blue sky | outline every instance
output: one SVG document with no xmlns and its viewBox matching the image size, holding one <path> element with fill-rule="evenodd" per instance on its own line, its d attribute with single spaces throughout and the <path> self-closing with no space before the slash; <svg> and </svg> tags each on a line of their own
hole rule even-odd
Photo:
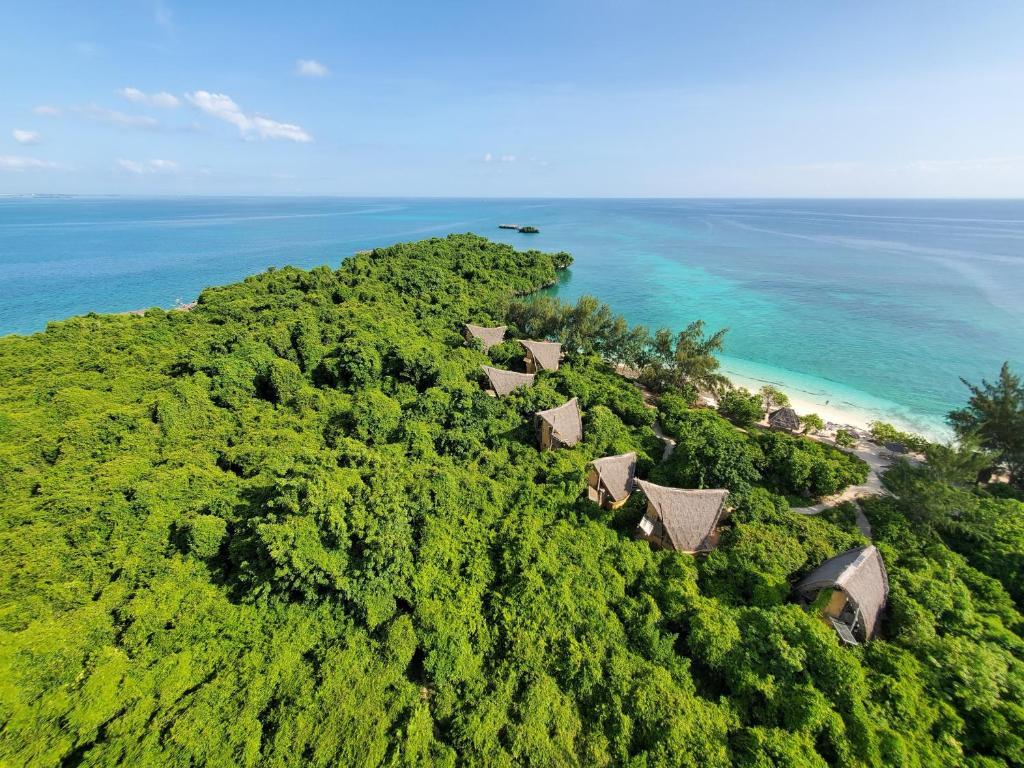
<svg viewBox="0 0 1024 768">
<path fill-rule="evenodd" d="M 562 1 L 503 3 L 451 2 L 240 3 L 130 0 L 104 3 L 40 2 L 7 4 L 0 41 L 0 193 L 291 194 L 445 196 L 1024 196 L 1024 2 L 823 2 L 816 0 L 733 2 Z"/>
</svg>

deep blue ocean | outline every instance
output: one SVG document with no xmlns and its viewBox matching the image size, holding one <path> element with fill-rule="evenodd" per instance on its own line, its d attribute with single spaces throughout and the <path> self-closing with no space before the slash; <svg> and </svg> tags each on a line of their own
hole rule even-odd
<svg viewBox="0 0 1024 768">
<path fill-rule="evenodd" d="M 204 286 L 231 282 L 272 265 L 335 265 L 358 249 L 470 230 L 521 247 L 570 251 L 577 261 L 556 291 L 567 300 L 594 293 L 633 322 L 678 329 L 696 317 L 729 329 L 724 368 L 743 380 L 778 382 L 810 401 L 845 408 L 935 433 L 946 412 L 964 402 L 966 391 L 958 378 L 994 377 L 1004 359 L 1024 371 L 1024 201 L 592 200 L 434 200 L 299 198 L 150 198 L 0 198 L 0 334 L 38 332 L 50 321 L 88 312 L 115 312 L 192 300 Z M 529 235 L 497 229 L 500 222 L 537 225 L 542 233 Z"/>
</svg>

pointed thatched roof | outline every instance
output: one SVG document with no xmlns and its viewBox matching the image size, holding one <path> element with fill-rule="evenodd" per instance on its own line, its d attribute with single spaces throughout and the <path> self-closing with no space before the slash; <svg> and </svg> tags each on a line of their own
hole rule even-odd
<svg viewBox="0 0 1024 768">
<path fill-rule="evenodd" d="M 683 552 L 705 551 L 710 548 L 710 539 L 722 516 L 729 491 L 724 489 L 683 489 L 660 486 L 643 480 L 636 480 L 637 484 L 657 513 L 674 548 Z"/>
<path fill-rule="evenodd" d="M 536 375 L 515 372 L 499 369 L 485 365 L 481 366 L 489 380 L 491 387 L 498 396 L 506 396 L 519 387 L 532 387 Z"/>
<path fill-rule="evenodd" d="M 583 435 L 581 415 L 578 406 L 577 398 L 572 398 L 561 406 L 548 410 L 537 412 L 536 418 L 551 425 L 552 437 L 568 447 L 574 445 L 581 440 Z"/>
<path fill-rule="evenodd" d="M 533 358 L 539 369 L 554 371 L 558 370 L 561 353 L 561 344 L 557 342 L 550 342 L 527 340 L 521 340 L 522 344 Z"/>
<path fill-rule="evenodd" d="M 614 502 L 618 502 L 630 495 L 634 489 L 634 485 L 636 466 L 636 452 L 630 452 L 624 454 L 600 458 L 590 462 L 597 472 L 601 483 Z"/>
<path fill-rule="evenodd" d="M 782 429 L 794 432 L 799 431 L 801 425 L 799 417 L 793 409 L 789 407 L 785 407 L 776 410 L 771 413 L 768 420 L 771 427 L 777 429 Z"/>
<path fill-rule="evenodd" d="M 849 550 L 825 561 L 798 583 L 796 589 L 798 593 L 812 593 L 827 588 L 840 588 L 859 609 L 867 640 L 876 633 L 880 623 L 880 617 L 887 600 L 889 585 L 887 574 L 880 554 L 874 544 Z"/>
<path fill-rule="evenodd" d="M 491 347 L 500 344 L 504 341 L 507 326 L 485 327 L 469 324 L 465 324 L 467 338 L 474 338 L 480 341 L 485 352 Z"/>
</svg>

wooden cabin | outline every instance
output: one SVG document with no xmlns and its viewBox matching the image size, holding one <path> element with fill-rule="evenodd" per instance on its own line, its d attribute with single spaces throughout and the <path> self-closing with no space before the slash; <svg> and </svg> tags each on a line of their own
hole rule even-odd
<svg viewBox="0 0 1024 768">
<path fill-rule="evenodd" d="M 490 386 L 489 393 L 499 397 L 504 397 L 520 387 L 533 387 L 535 376 L 531 374 L 525 374 L 496 368 L 485 365 L 480 366 L 488 379 Z"/>
<path fill-rule="evenodd" d="M 558 370 L 561 354 L 561 345 L 557 342 L 550 342 L 526 340 L 520 340 L 526 351 L 525 361 L 527 373 L 537 373 L 541 370 L 554 371 Z"/>
<path fill-rule="evenodd" d="M 800 431 L 801 427 L 801 423 L 799 417 L 793 409 L 789 407 L 784 407 L 776 410 L 771 413 L 768 419 L 769 426 L 773 429 L 794 433 Z"/>
<path fill-rule="evenodd" d="M 578 406 L 577 398 L 573 398 L 561 406 L 536 413 L 535 418 L 539 449 L 543 451 L 574 446 L 581 440 L 583 435 L 581 415 Z"/>
<path fill-rule="evenodd" d="M 607 509 L 618 509 L 626 503 L 635 487 L 636 453 L 630 452 L 624 454 L 600 458 L 591 462 L 588 472 L 588 486 L 587 495 L 589 499 Z"/>
<path fill-rule="evenodd" d="M 874 544 L 849 550 L 823 562 L 795 586 L 795 593 L 802 604 L 813 607 L 836 632 L 843 644 L 853 645 L 869 640 L 878 632 L 889 591 L 888 577 L 880 554 Z"/>
<path fill-rule="evenodd" d="M 506 326 L 488 327 L 466 324 L 464 327 L 464 336 L 470 344 L 474 339 L 480 342 L 485 352 L 492 347 L 502 343 L 504 339 L 507 328 Z"/>
<path fill-rule="evenodd" d="M 718 545 L 718 525 L 728 514 L 726 503 L 729 491 L 724 489 L 682 489 L 661 486 L 639 479 L 635 482 L 648 500 L 647 508 L 637 527 L 636 536 L 647 541 L 655 548 L 667 548 L 690 554 L 709 551 Z"/>
</svg>

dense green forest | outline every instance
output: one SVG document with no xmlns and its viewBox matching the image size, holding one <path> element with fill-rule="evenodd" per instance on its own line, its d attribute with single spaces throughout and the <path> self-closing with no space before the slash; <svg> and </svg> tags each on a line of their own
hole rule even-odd
<svg viewBox="0 0 1024 768">
<path fill-rule="evenodd" d="M 572 766 L 1007 766 L 1024 764 L 1024 505 L 1010 485 L 997 494 L 974 482 L 977 470 L 961 449 L 934 447 L 935 462 L 898 465 L 886 478 L 893 495 L 863 502 L 892 584 L 881 639 L 853 648 L 841 646 L 829 627 L 791 601 L 790 588 L 801 575 L 836 553 L 864 543 L 848 504 L 816 517 L 791 513 L 788 498 L 820 495 L 864 479 L 863 462 L 804 438 L 736 426 L 693 400 L 696 388 L 719 385 L 713 353 L 722 340 L 696 323 L 677 336 L 632 329 L 591 299 L 570 308 L 522 298 L 555 281 L 569 255 L 519 252 L 471 234 L 379 249 L 347 258 L 338 269 L 278 269 L 202 293 L 194 311 L 82 317 L 51 324 L 43 334 L 0 339 L 0 764 L 12 766 L 347 766 L 403 765 Z M 729 488 L 734 509 L 716 551 L 697 557 L 653 549 L 631 536 L 644 504 L 638 493 L 621 510 L 604 511 L 583 495 L 589 459 L 637 450 L 640 475 L 671 486 Z M 562 338 L 568 356 L 559 370 L 500 400 L 484 393 L 481 363 L 513 368 L 523 355 L 515 336 Z M 578 396 L 586 438 L 573 449 L 539 453 L 531 414 Z M 511 339 L 484 352 L 465 343 L 460 326 L 509 322 Z M 648 408 L 638 387 L 613 371 L 612 362 L 639 364 L 659 407 Z M 655 417 L 679 445 L 666 462 L 652 426 Z"/>
</svg>

